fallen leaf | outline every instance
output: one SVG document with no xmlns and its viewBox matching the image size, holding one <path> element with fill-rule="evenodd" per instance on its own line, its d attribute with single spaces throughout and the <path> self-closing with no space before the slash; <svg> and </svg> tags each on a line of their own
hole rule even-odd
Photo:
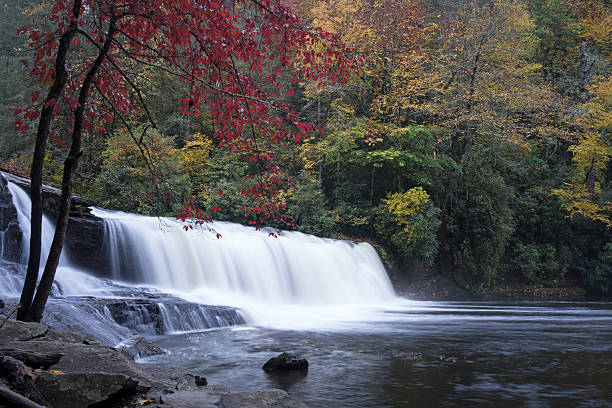
<svg viewBox="0 0 612 408">
<path fill-rule="evenodd" d="M 65 373 L 59 370 L 49 369 L 48 371 L 55 375 L 62 375 Z"/>
<path fill-rule="evenodd" d="M 146 399 L 142 398 L 137 400 L 137 403 L 142 406 L 151 404 L 156 403 L 157 403 L 157 400 L 155 399 Z"/>
</svg>

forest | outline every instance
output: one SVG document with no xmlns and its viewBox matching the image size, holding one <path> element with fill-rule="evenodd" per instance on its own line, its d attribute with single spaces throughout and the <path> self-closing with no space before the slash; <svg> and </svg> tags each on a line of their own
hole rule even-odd
<svg viewBox="0 0 612 408">
<path fill-rule="evenodd" d="M 114 46 L 124 51 L 111 59 L 125 81 L 115 85 L 112 75 L 93 82 L 73 190 L 105 208 L 145 214 L 204 220 L 224 220 L 347 240 L 366 241 L 374 245 L 395 283 L 421 277 L 443 277 L 474 295 L 484 295 L 496 287 L 513 283 L 554 288 L 571 281 L 603 296 L 612 292 L 612 4 L 607 0 L 294 0 L 282 4 L 292 13 L 290 22 L 319 34 L 317 43 L 310 37 L 276 31 L 249 44 L 253 53 L 261 52 L 271 63 L 254 64 L 255 59 L 240 54 L 246 45 L 218 46 L 227 59 L 208 59 L 224 89 L 194 96 L 193 81 L 141 55 L 148 52 L 161 56 L 170 46 L 153 35 L 143 44 L 125 35 Z M 32 165 L 39 111 L 51 82 L 47 72 L 35 68 L 49 63 L 43 31 L 55 22 L 48 18 L 53 1 L 13 0 L 0 4 L 0 53 L 0 158 L 3 169 L 29 175 Z M 71 147 L 71 102 L 67 95 L 56 116 L 44 157 L 43 182 L 61 186 L 65 160 Z M 274 115 L 270 104 L 252 100 L 256 117 L 247 120 L 214 107 L 231 105 L 233 94 L 257 94 L 239 87 L 257 81 L 282 115 Z M 91 41 L 67 57 L 68 79 L 82 76 L 100 41 L 93 29 Z M 243 31 L 271 23 L 246 6 Z M 138 110 L 118 100 L 122 98 L 138 100 Z M 292 121 L 292 131 L 280 130 L 283 121 Z M 190 74 L 204 63 L 201 59 L 192 65 Z"/>
</svg>

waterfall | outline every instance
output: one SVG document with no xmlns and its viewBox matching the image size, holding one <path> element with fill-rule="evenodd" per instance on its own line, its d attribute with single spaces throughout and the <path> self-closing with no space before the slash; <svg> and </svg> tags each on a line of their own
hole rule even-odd
<svg viewBox="0 0 612 408">
<path fill-rule="evenodd" d="M 385 301 L 394 298 L 394 292 L 385 270 L 374 248 L 368 244 L 320 238 L 302 233 L 282 231 L 277 238 L 269 236 L 268 231 L 226 222 L 212 223 L 213 231 L 207 229 L 183 231 L 183 223 L 170 218 L 156 218 L 94 208 L 91 212 L 104 220 L 113 268 L 112 276 L 116 279 L 151 285 L 190 297 L 212 300 L 220 304 L 233 304 L 237 298 L 270 304 L 326 305 L 368 303 Z"/>
<path fill-rule="evenodd" d="M 31 199 L 27 192 L 12 182 L 8 182 L 8 188 L 13 198 L 13 202 L 17 211 L 18 222 L 23 233 L 22 248 L 22 255 L 21 262 L 27 264 L 29 253 L 29 240 L 31 232 L 31 224 L 30 220 L 31 214 Z M 51 220 L 44 214 L 42 220 L 41 243 L 41 259 L 40 263 L 43 267 L 46 262 L 53 238 L 55 227 Z M 66 265 L 66 255 L 63 251 L 60 261 L 60 265 Z"/>
<path fill-rule="evenodd" d="M 104 298 L 122 298 L 126 307 L 131 307 L 133 318 L 122 321 L 124 313 L 113 315 L 114 320 L 133 331 L 148 334 L 163 326 L 162 332 L 183 331 L 237 324 L 247 321 L 259 325 L 296 328 L 329 321 L 343 321 L 361 318 L 360 311 L 375 308 L 379 310 L 396 299 L 391 283 L 374 248 L 369 244 L 321 238 L 297 232 L 281 231 L 277 238 L 271 237 L 267 228 L 262 230 L 226 222 L 213 222 L 214 231 L 207 229 L 185 231 L 182 223 L 172 218 L 156 218 L 97 208 L 91 208 L 92 214 L 104 220 L 104 239 L 111 266 L 110 280 L 102 279 L 70 265 L 70 254 L 63 252 L 57 272 L 53 291 L 56 296 L 92 296 L 100 301 Z M 22 262 L 27 262 L 27 250 L 30 233 L 31 200 L 24 190 L 9 181 L 9 187 L 18 215 L 18 220 L 24 235 Z M 46 215 L 43 219 L 41 266 L 44 266 L 55 228 Z M 0 275 L 0 293 L 13 296 L 20 286 L 12 274 Z M 130 306 L 125 299 L 134 297 L 149 298 L 148 293 L 158 293 L 161 298 L 153 307 Z M 242 309 L 243 318 L 230 310 L 208 306 L 202 308 L 196 305 L 222 305 Z M 151 314 L 158 315 L 162 325 L 153 330 Z M 96 305 L 97 315 L 105 315 Z"/>
</svg>

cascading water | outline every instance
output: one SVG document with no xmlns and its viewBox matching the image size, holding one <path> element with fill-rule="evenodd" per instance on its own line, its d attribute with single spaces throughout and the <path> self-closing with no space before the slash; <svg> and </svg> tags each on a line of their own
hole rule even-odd
<svg viewBox="0 0 612 408">
<path fill-rule="evenodd" d="M 133 286 L 98 278 L 86 272 L 70 265 L 70 254 L 64 250 L 56 273 L 52 296 L 45 310 L 45 321 L 56 327 L 80 332 L 103 341 L 114 346 L 131 333 L 137 334 L 154 335 L 176 331 L 190 331 L 216 327 L 244 324 L 243 318 L 235 309 L 219 306 L 207 306 L 189 303 L 150 288 Z M 17 212 L 18 223 L 23 234 L 20 264 L 0 259 L 0 293 L 9 303 L 16 302 L 22 288 L 29 248 L 31 201 L 28 194 L 17 185 L 8 181 L 7 185 Z M 54 232 L 54 226 L 48 217 L 43 216 L 41 244 L 41 275 L 44 267 Z"/>
<path fill-rule="evenodd" d="M 111 295 L 110 291 L 105 289 L 105 285 L 100 285 L 99 280 L 92 276 L 71 266 L 69 260 L 69 255 L 65 249 L 61 255 L 55 281 L 54 290 L 65 295 Z M 31 200 L 27 192 L 15 184 L 8 182 L 8 188 L 13 198 L 13 202 L 16 209 L 19 226 L 23 233 L 21 263 L 27 264 L 29 253 L 29 243 L 31 228 L 30 218 L 31 214 Z M 40 263 L 42 271 L 46 262 L 53 238 L 55 227 L 51 220 L 43 214 L 41 236 L 41 258 Z M 16 284 L 14 277 L 7 277 L 6 282 L 11 282 L 10 288 L 8 285 L 2 288 L 2 295 L 16 295 L 20 293 L 21 283 Z"/>
<path fill-rule="evenodd" d="M 154 313 L 163 323 L 163 331 L 183 331 L 243 323 L 242 318 L 234 313 L 226 316 L 223 311 L 182 306 L 172 299 L 181 298 L 193 304 L 222 305 L 241 308 L 249 322 L 257 325 L 288 328 L 314 327 L 325 323 L 364 318 L 363 311 L 386 309 L 396 298 L 391 283 L 375 250 L 368 244 L 326 239 L 300 233 L 283 231 L 277 238 L 269 237 L 266 231 L 225 222 L 214 222 L 214 230 L 184 231 L 182 223 L 171 218 L 158 218 L 92 208 L 92 214 L 103 219 L 105 224 L 105 246 L 108 250 L 112 266 L 111 281 L 99 278 L 69 265 L 69 254 L 63 254 L 56 276 L 55 294 L 66 296 L 92 296 L 100 298 L 150 296 L 145 293 L 161 293 L 163 298 L 154 309 L 127 305 L 133 318 L 123 321 L 116 315 L 115 320 L 134 331 L 148 333 L 143 327 L 156 319 L 144 315 Z M 8 182 L 24 237 L 23 261 L 27 260 L 27 250 L 30 228 L 29 216 L 31 204 L 28 194 L 19 187 Z M 43 218 L 43 264 L 53 236 L 53 226 L 48 218 Z M 20 285 L 7 278 L 0 290 L 14 296 Z M 105 315 L 96 305 L 97 315 Z"/>
<path fill-rule="evenodd" d="M 173 219 L 151 217 L 93 208 L 91 213 L 105 220 L 106 240 L 111 253 L 113 278 L 154 286 L 191 301 L 235 306 L 245 309 L 257 324 L 285 324 L 298 321 L 348 318 L 355 307 L 371 306 L 394 300 L 395 294 L 385 270 L 375 250 L 368 243 L 356 243 L 321 238 L 296 232 L 283 232 L 276 238 L 269 237 L 266 231 L 257 231 L 253 228 L 226 222 L 213 223 L 214 231 L 202 230 L 185 232 L 181 223 Z"/>
</svg>

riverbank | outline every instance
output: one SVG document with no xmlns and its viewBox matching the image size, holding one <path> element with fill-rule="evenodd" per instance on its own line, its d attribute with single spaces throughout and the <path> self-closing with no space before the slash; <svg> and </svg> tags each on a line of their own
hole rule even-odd
<svg viewBox="0 0 612 408">
<path fill-rule="evenodd" d="M 414 300 L 428 301 L 487 300 L 502 300 L 525 301 L 539 300 L 544 301 L 563 301 L 612 300 L 612 298 L 595 298 L 583 287 L 571 281 L 561 283 L 558 287 L 541 287 L 533 285 L 527 285 L 512 283 L 500 284 L 488 289 L 482 294 L 476 294 L 459 286 L 450 279 L 443 277 L 426 277 L 419 279 L 415 279 L 410 281 L 394 282 L 398 295 Z"/>
<path fill-rule="evenodd" d="M 292 398 L 284 390 L 270 389 L 232 393 L 226 386 L 197 386 L 195 373 L 188 373 L 166 366 L 142 366 L 116 349 L 74 332 L 58 330 L 41 323 L 29 323 L 7 320 L 0 329 L 0 406 L 7 404 L 12 407 L 51 407 L 74 408 L 90 407 L 123 408 L 148 405 L 169 408 L 206 408 L 210 407 L 237 408 L 259 407 L 296 408 L 308 408 L 304 404 Z M 0 314 L 0 322 L 5 320 Z"/>
</svg>

